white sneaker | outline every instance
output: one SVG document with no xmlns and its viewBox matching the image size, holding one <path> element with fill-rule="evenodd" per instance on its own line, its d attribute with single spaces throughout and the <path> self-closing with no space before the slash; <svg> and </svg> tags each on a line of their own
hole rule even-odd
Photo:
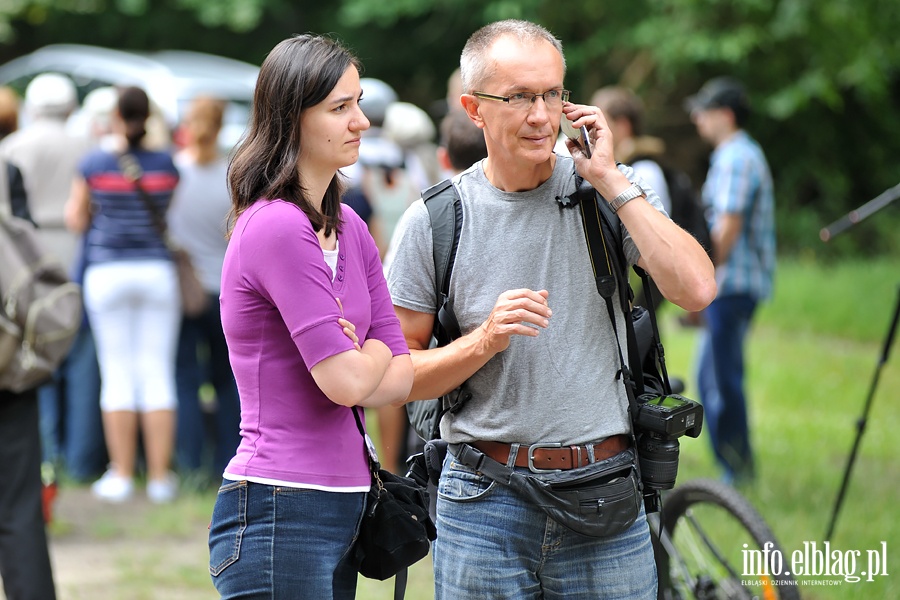
<svg viewBox="0 0 900 600">
<path fill-rule="evenodd" d="M 132 496 L 133 492 L 133 483 L 132 479 L 120 476 L 111 469 L 106 471 L 102 477 L 91 485 L 91 490 L 93 495 L 97 498 L 104 501 L 116 503 L 124 502 Z"/>
<path fill-rule="evenodd" d="M 164 504 L 172 502 L 178 496 L 178 481 L 175 473 L 169 472 L 163 479 L 155 480 L 149 480 L 146 488 L 148 499 L 152 502 L 158 504 Z"/>
</svg>

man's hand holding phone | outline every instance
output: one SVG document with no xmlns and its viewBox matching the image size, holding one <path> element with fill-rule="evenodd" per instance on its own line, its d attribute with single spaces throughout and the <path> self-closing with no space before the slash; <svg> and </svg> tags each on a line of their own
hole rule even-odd
<svg viewBox="0 0 900 600">
<path fill-rule="evenodd" d="M 590 158 L 592 154 L 586 125 L 576 129 L 565 113 L 563 113 L 560 120 L 560 129 L 567 137 L 577 144 L 586 157 Z"/>
</svg>

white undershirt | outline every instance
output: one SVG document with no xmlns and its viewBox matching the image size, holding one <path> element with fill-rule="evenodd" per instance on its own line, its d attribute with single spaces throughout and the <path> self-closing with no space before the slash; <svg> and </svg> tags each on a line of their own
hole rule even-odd
<svg viewBox="0 0 900 600">
<path fill-rule="evenodd" d="M 334 250 L 327 250 L 323 249 L 323 255 L 326 263 L 330 268 L 332 272 L 332 279 L 334 279 L 336 272 L 339 250 L 339 241 L 340 240 L 336 241 L 336 246 Z"/>
</svg>

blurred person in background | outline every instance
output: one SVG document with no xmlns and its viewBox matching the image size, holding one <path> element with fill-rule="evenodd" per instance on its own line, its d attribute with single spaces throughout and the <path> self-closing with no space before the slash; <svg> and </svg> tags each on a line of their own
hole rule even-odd
<svg viewBox="0 0 900 600">
<path fill-rule="evenodd" d="M 395 143 L 400 152 L 400 167 L 390 170 L 367 165 L 363 186 L 365 196 L 374 199 L 374 208 L 384 244 L 381 250 L 382 255 L 386 260 L 390 240 L 397 223 L 408 207 L 421 196 L 422 191 L 438 181 L 439 173 L 434 142 L 435 128 L 427 112 L 408 102 L 395 101 L 388 104 L 384 112 L 382 133 L 384 140 Z M 406 474 L 405 459 L 412 453 L 407 443 L 409 429 L 406 408 L 388 405 L 377 408 L 380 433 L 380 455 L 386 468 L 394 473 Z M 366 111 L 365 96 L 362 105 Z"/>
<path fill-rule="evenodd" d="M 174 158 L 181 178 L 167 216 L 171 234 L 175 241 L 190 254 L 197 275 L 211 299 L 205 313 L 195 317 L 182 316 L 176 371 L 178 400 L 176 447 L 176 463 L 183 478 L 187 475 L 201 485 L 211 482 L 211 474 L 220 477 L 240 442 L 240 405 L 220 316 L 219 294 L 223 262 L 227 246 L 226 223 L 231 204 L 227 181 L 227 159 L 219 152 L 218 137 L 222 126 L 225 102 L 211 97 L 197 97 L 190 104 L 179 135 L 186 145 Z M 203 407 L 200 394 L 201 385 L 210 382 L 215 392 L 215 406 Z M 212 412 L 213 430 L 207 434 L 204 414 Z M 211 466 L 206 464 L 205 449 L 211 450 Z"/>
<path fill-rule="evenodd" d="M 421 191 L 440 181 L 440 173 L 436 159 L 436 128 L 431 118 L 425 110 L 409 102 L 398 101 L 390 104 L 387 108 L 384 121 L 384 133 L 387 138 L 397 144 L 403 152 L 405 169 L 413 185 Z M 398 215 L 393 222 L 400 220 Z"/>
<path fill-rule="evenodd" d="M 702 196 L 709 220 L 712 244 L 712 253 L 718 290 L 715 300 L 703 311 L 705 328 L 701 338 L 698 365 L 699 396 L 705 411 L 706 428 L 725 481 L 737 484 L 750 483 L 756 475 L 749 428 L 744 380 L 744 348 L 756 305 L 771 295 L 775 268 L 774 194 L 771 174 L 764 154 L 759 145 L 744 129 L 751 113 L 749 101 L 743 84 L 729 76 L 710 79 L 686 104 L 700 136 L 714 147 L 707 176 L 702 189 Z"/>
<path fill-rule="evenodd" d="M 442 119 L 440 127 L 440 143 L 436 151 L 436 155 L 438 163 L 446 177 L 451 177 L 467 169 L 487 156 L 487 149 L 483 131 L 473 123 L 466 112 L 462 110 L 455 110 L 450 112 Z"/>
<path fill-rule="evenodd" d="M 403 147 L 388 135 L 387 118 L 390 108 L 398 102 L 396 93 L 386 82 L 371 78 L 362 78 L 363 98 L 360 105 L 372 125 L 362 138 L 358 164 L 343 171 L 350 176 L 350 184 L 343 201 L 355 209 L 360 204 L 368 206 L 369 216 L 366 221 L 383 258 L 397 221 L 405 208 L 419 196 L 421 191 L 420 184 L 408 173 L 406 152 Z M 406 127 L 406 132 L 401 132 L 403 125 L 397 122 L 402 116 L 403 109 L 395 115 L 394 127 L 402 139 L 419 138 L 419 133 L 407 134 L 417 126 Z"/>
<path fill-rule="evenodd" d="M 0 142 L 0 157 L 18 166 L 23 176 L 33 219 L 39 228 L 39 235 L 53 254 L 67 269 L 71 267 L 77 253 L 79 237 L 65 228 L 64 210 L 73 178 L 77 173 L 78 164 L 91 145 L 87 137 L 71 135 L 67 130 L 66 120 L 78 104 L 76 88 L 68 77 L 54 73 L 44 73 L 34 78 L 25 89 L 24 109 L 30 117 L 27 126 L 9 135 Z"/>
<path fill-rule="evenodd" d="M 138 433 L 140 425 L 147 468 L 147 497 L 154 503 L 172 502 L 177 493 L 177 481 L 169 469 L 174 447 L 176 405 L 175 356 L 181 317 L 179 290 L 175 267 L 165 243 L 154 223 L 154 218 L 137 186 L 142 187 L 158 212 L 165 214 L 178 181 L 178 173 L 168 153 L 147 150 L 141 146 L 150 109 L 147 93 L 135 86 L 120 89 L 112 126 L 119 136 L 118 151 L 97 149 L 88 154 L 80 165 L 81 176 L 75 179 L 66 211 L 67 224 L 74 232 L 87 232 L 84 283 L 85 304 L 95 338 L 101 375 L 101 405 L 105 437 L 111 464 L 106 473 L 91 486 L 93 494 L 104 501 L 123 502 L 133 495 Z M 137 182 L 123 172 L 119 158 L 126 153 L 134 157 L 142 172 Z"/>
<path fill-rule="evenodd" d="M 359 63 L 338 42 L 312 34 L 282 40 L 269 54 L 260 68 L 249 128 L 230 165 L 229 177 L 234 217 L 222 275 L 222 319 L 241 402 L 241 444 L 225 472 L 212 515 L 209 537 L 209 571 L 221 597 L 353 599 L 358 575 L 351 553 L 373 478 L 355 416 L 356 408 L 404 401 L 409 392 L 413 374 L 407 348 L 385 284 L 378 250 L 362 219 L 340 201 L 342 180 L 338 170 L 357 161 L 362 133 L 370 125 L 360 107 Z"/>
<path fill-rule="evenodd" d="M 64 208 L 78 163 L 91 146 L 87 137 L 71 135 L 66 129 L 66 120 L 78 104 L 76 88 L 68 77 L 55 73 L 44 73 L 34 78 L 25 89 L 24 107 L 27 125 L 4 138 L 0 145 L 0 158 L 17 166 L 21 172 L 32 218 L 38 227 L 38 236 L 56 259 L 70 272 L 78 252 L 79 237 L 66 229 L 64 221 Z M 38 391 L 45 472 L 49 485 L 55 478 L 54 471 L 62 459 L 62 446 L 65 385 L 61 371 L 57 371 L 52 380 L 40 387 Z"/>
<path fill-rule="evenodd" d="M 62 382 L 61 397 L 61 445 L 63 465 L 68 476 L 80 482 L 92 481 L 102 474 L 109 460 L 104 439 L 100 406 L 100 376 L 95 343 L 86 314 L 68 357 L 60 368 Z M 119 138 L 113 133 L 112 122 L 118 97 L 118 91 L 112 87 L 103 87 L 91 91 L 85 97 L 80 108 L 70 116 L 66 128 L 75 135 L 86 135 L 94 147 L 115 149 Z M 85 266 L 85 255 L 86 235 L 81 235 L 78 253 L 70 274 L 74 282 L 82 284 Z"/>
<path fill-rule="evenodd" d="M 658 195 L 667 214 L 672 215 L 672 206 L 667 183 L 659 162 L 665 154 L 665 144 L 662 139 L 644 134 L 643 128 L 643 105 L 639 98 L 629 89 L 618 86 L 607 86 L 596 91 L 593 95 L 590 103 L 602 110 L 613 135 L 615 157 L 617 161 L 630 165 L 634 170 Z"/>
<path fill-rule="evenodd" d="M 18 95 L 11 87 L 4 86 L 0 88 L 0 142 L 18 129 L 18 120 L 20 100 Z"/>
<path fill-rule="evenodd" d="M 397 102 L 397 95 L 391 86 L 380 80 L 372 78 L 361 78 L 364 94 L 360 103 L 366 117 L 370 123 L 370 127 L 363 134 L 363 141 L 360 147 L 360 160 L 339 170 L 348 178 L 341 202 L 348 205 L 363 219 L 380 250 L 390 241 L 385 238 L 373 207 L 363 188 L 364 178 L 367 164 L 384 164 L 391 166 L 401 164 L 401 150 L 393 143 L 382 138 L 382 127 L 388 104 Z"/>
<path fill-rule="evenodd" d="M 54 600 L 56 596 L 48 547 L 42 498 L 41 461 L 42 457 L 38 402 L 36 389 L 18 392 L 0 389 L 0 495 L 0 575 L 7 600 Z M 17 185 L 4 164 L 0 164 L 0 217 L 10 214 L 31 220 L 28 203 L 20 177 Z M 9 88 L 3 86 L 0 90 L 0 136 L 4 137 L 16 130 L 18 119 L 18 96 Z"/>
</svg>

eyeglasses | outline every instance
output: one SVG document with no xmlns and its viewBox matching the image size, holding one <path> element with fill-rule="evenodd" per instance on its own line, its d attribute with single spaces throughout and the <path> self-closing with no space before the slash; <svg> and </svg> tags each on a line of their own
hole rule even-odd
<svg viewBox="0 0 900 600">
<path fill-rule="evenodd" d="M 545 104 L 549 108 L 560 108 L 564 102 L 568 101 L 570 94 L 569 90 L 561 89 L 557 88 L 546 91 L 540 94 L 533 92 L 519 92 L 506 96 L 502 96 L 473 91 L 473 95 L 479 98 L 505 102 L 510 106 L 517 109 L 529 109 L 535 102 L 538 97 L 542 98 Z"/>
</svg>

